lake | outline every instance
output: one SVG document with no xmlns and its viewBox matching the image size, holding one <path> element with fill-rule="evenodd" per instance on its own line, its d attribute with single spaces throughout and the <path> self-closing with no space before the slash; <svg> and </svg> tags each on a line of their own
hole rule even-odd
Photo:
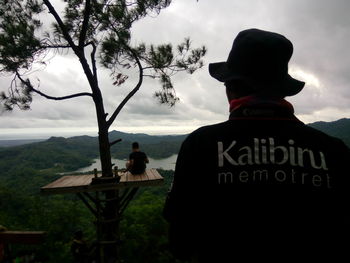
<svg viewBox="0 0 350 263">
<path fill-rule="evenodd" d="M 149 163 L 147 164 L 147 168 L 152 168 L 168 170 L 173 170 L 175 169 L 175 165 L 177 158 L 177 154 L 175 154 L 167 158 L 159 159 L 157 159 L 149 158 Z M 93 171 L 96 167 L 96 169 L 101 170 L 101 164 L 100 159 L 94 159 L 94 163 L 89 166 L 81 168 L 73 172 L 86 172 Z M 127 160 L 116 159 L 112 159 L 112 163 L 116 165 L 120 169 L 125 168 L 125 164 Z"/>
</svg>

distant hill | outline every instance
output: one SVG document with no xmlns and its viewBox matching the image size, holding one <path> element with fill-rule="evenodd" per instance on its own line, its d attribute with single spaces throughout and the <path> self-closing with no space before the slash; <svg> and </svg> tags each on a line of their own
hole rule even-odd
<svg viewBox="0 0 350 263">
<path fill-rule="evenodd" d="M 151 135 L 140 133 L 126 133 L 114 130 L 109 133 L 110 138 L 111 142 L 112 140 L 121 139 L 124 141 L 132 142 L 136 141 L 140 143 L 141 144 L 153 144 L 163 142 L 168 142 L 183 141 L 187 135 Z"/>
<path fill-rule="evenodd" d="M 165 158 L 178 153 L 180 148 L 181 144 L 187 135 L 173 135 L 157 136 L 138 133 L 135 134 L 131 133 L 125 133 L 117 131 L 111 131 L 110 134 L 110 142 L 119 139 L 123 140 L 112 147 L 112 156 L 119 158 L 127 158 L 131 151 L 131 144 L 136 141 L 139 142 L 141 149 L 147 153 L 147 155 L 153 158 Z"/>
<path fill-rule="evenodd" d="M 336 121 L 330 122 L 324 122 L 322 121 L 309 124 L 308 125 L 316 129 L 320 130 L 329 135 L 335 137 L 342 139 L 347 146 L 350 147 L 350 119 L 348 118 L 344 118 Z"/>
<path fill-rule="evenodd" d="M 33 169 L 41 171 L 53 168 L 59 172 L 75 170 L 82 167 L 90 165 L 93 159 L 98 158 L 99 154 L 98 138 L 90 136 L 77 136 L 69 138 L 57 137 L 52 137 L 44 141 L 10 147 L 0 147 L 0 168 L 3 173 L 0 177 L 12 174 L 20 174 L 29 169 Z M 132 141 L 139 141 L 142 150 L 146 152 L 149 157 L 157 159 L 166 158 L 178 153 L 180 146 L 186 135 L 162 136 L 153 136 L 145 134 L 137 134 L 125 133 L 113 130 L 110 134 L 110 141 L 121 139 L 123 140 L 111 147 L 112 157 L 122 159 L 128 158 L 131 148 Z"/>
<path fill-rule="evenodd" d="M 0 148 L 0 169 L 6 173 L 15 170 L 20 171 L 22 167 L 42 170 L 54 167 L 62 171 L 69 171 L 90 165 L 92 160 L 99 157 L 97 137 L 87 136 L 76 136 L 71 138 L 57 137 L 52 137 L 45 141 L 38 142 L 12 147 Z M 136 133 L 136 134 L 117 131 L 111 131 L 109 140 L 113 141 L 118 139 L 122 139 L 122 141 L 114 145 L 111 150 L 113 158 L 126 159 L 131 151 L 131 143 L 137 141 L 141 144 L 141 149 L 147 153 L 149 157 L 156 158 L 166 158 L 178 152 L 182 143 L 187 135 L 176 135 L 158 136 Z M 332 122 L 315 122 L 308 125 L 324 132 L 332 136 L 340 138 L 350 147 L 350 119 L 342 119 Z"/>
<path fill-rule="evenodd" d="M 126 144 L 130 144 L 135 141 L 139 142 L 142 145 L 149 145 L 145 148 L 153 148 L 148 146 L 152 144 L 167 143 L 177 143 L 181 142 L 185 139 L 187 135 L 164 135 L 160 136 L 156 135 L 150 135 L 142 133 L 127 133 L 119 131 L 114 130 L 109 133 L 110 141 L 122 139 L 121 143 L 117 144 L 117 146 L 124 145 L 120 148 L 124 148 Z M 19 146 L 27 144 L 31 144 L 41 142 L 48 141 L 52 143 L 56 142 L 61 143 L 59 142 L 71 143 L 74 145 L 93 145 L 97 147 L 97 137 L 84 135 L 82 136 L 76 136 L 67 138 L 59 137 L 52 137 L 47 140 L 41 139 L 8 140 L 0 140 L 0 147 L 8 147 Z M 344 118 L 336 121 L 328 122 L 321 121 L 308 124 L 307 125 L 322 131 L 332 136 L 339 138 L 343 140 L 350 146 L 350 118 Z"/>
<path fill-rule="evenodd" d="M 22 139 L 20 140 L 0 140 L 0 147 L 11 147 L 21 145 L 33 143 L 37 142 L 44 141 L 44 139 Z"/>
</svg>

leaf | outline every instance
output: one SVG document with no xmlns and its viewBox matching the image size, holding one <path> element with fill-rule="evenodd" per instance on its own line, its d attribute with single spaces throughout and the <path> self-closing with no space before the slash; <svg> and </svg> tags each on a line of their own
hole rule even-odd
<svg viewBox="0 0 350 263">
<path fill-rule="evenodd" d="M 113 83 L 113 85 L 119 86 L 123 84 L 128 78 L 128 76 L 121 74 L 123 73 L 119 73 L 116 75 L 116 79 Z"/>
</svg>

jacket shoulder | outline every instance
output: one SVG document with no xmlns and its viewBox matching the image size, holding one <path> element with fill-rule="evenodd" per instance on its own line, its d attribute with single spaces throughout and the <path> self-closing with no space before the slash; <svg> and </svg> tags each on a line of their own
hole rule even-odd
<svg viewBox="0 0 350 263">
<path fill-rule="evenodd" d="M 224 122 L 223 122 L 215 124 L 203 126 L 199 128 L 191 133 L 190 133 L 188 137 L 192 137 L 208 135 L 209 134 L 218 132 L 218 130 L 220 130 L 224 129 L 228 126 L 230 125 L 229 122 L 230 121 L 226 121 Z"/>
</svg>

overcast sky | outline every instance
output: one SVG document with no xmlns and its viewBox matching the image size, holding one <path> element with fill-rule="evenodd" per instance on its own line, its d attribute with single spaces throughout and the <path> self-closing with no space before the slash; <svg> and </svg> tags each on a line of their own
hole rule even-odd
<svg viewBox="0 0 350 263">
<path fill-rule="evenodd" d="M 350 50 L 350 17 L 348 13 L 350 9 L 350 1 L 345 0 L 200 0 L 173 0 L 172 4 L 157 17 L 143 19 L 133 25 L 133 43 L 179 43 L 186 37 L 191 37 L 193 46 L 205 45 L 208 50 L 203 68 L 192 75 L 180 74 L 173 79 L 177 94 L 181 101 L 174 107 L 160 106 L 152 95 L 160 86 L 156 80 L 146 80 L 140 90 L 127 104 L 111 129 L 129 132 L 137 132 L 153 134 L 178 134 L 191 132 L 198 127 L 227 120 L 228 116 L 228 107 L 223 85 L 208 75 L 208 64 L 212 62 L 226 61 L 233 40 L 239 31 L 250 28 L 257 28 L 281 33 L 291 40 L 294 46 L 294 53 L 289 65 L 289 72 L 293 77 L 306 82 L 304 90 L 296 96 L 287 98 L 294 106 L 297 117 L 305 123 L 320 121 L 331 121 L 350 116 Z M 97 135 L 96 119 L 93 102 L 89 97 L 77 98 L 67 101 L 48 101 L 36 95 L 29 111 L 0 112 L 0 139 L 37 138 L 45 138 L 49 136 L 66 136 L 82 134 Z M 40 79 L 40 89 L 53 96 L 59 96 L 89 90 L 88 84 L 77 60 L 73 56 L 65 57 L 57 54 L 41 72 L 35 73 Z M 137 74 L 131 74 L 127 82 L 121 87 L 113 86 L 108 71 L 103 71 L 100 66 L 100 85 L 103 92 L 106 111 L 111 112 L 135 84 Z M 10 79 L 2 77 L 0 81 L 0 90 L 6 90 Z M 62 0 L 54 0 L 58 2 L 62 6 Z"/>
</svg>

